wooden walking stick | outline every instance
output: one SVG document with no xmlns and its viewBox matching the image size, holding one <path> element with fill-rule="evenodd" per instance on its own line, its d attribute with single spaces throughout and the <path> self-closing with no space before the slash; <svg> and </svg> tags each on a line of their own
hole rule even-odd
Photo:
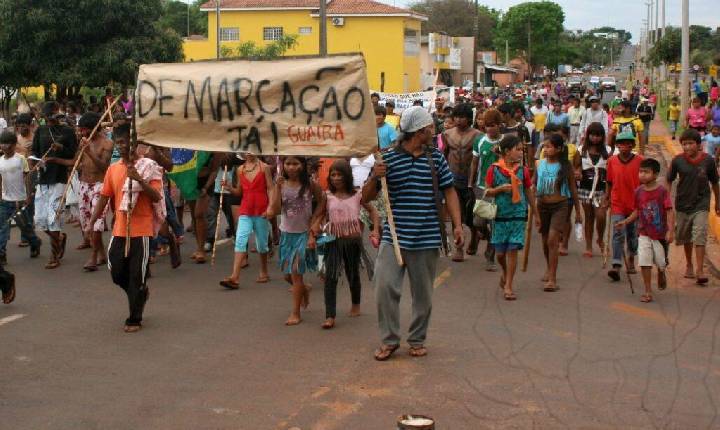
<svg viewBox="0 0 720 430">
<path fill-rule="evenodd" d="M 68 176 L 68 180 L 66 185 L 57 210 L 57 215 L 61 214 L 64 209 L 66 199 L 72 182 L 72 178 L 75 173 L 84 154 L 85 148 L 82 148 L 76 159 L 72 169 Z M 89 136 L 87 141 L 92 141 L 100 126 L 104 119 L 111 111 L 119 99 L 118 98 L 109 106 L 101 117 Z"/>
<path fill-rule="evenodd" d="M 381 193 L 384 204 L 386 208 L 387 220 L 390 232 L 396 259 L 400 266 L 404 265 L 398 238 L 388 192 L 387 180 L 385 176 L 380 177 L 381 183 Z M 377 161 L 383 162 L 380 153 L 375 153 L 376 162 Z"/>
<path fill-rule="evenodd" d="M 130 230 L 131 216 L 133 209 L 132 193 L 133 185 L 133 180 L 128 177 L 128 208 L 126 213 L 125 252 L 125 258 L 128 258 L 130 247 L 131 234 Z M 130 162 L 133 158 L 137 145 L 136 116 L 136 111 L 134 108 L 131 123 L 131 135 L 130 144 L 127 153 L 125 162 L 127 167 L 130 168 Z M 140 196 L 138 193 L 138 200 Z"/>
<path fill-rule="evenodd" d="M 603 268 L 604 270 L 607 266 L 610 250 L 611 231 L 613 228 L 612 224 L 608 225 L 608 222 L 606 222 L 606 237 L 605 246 L 603 252 Z M 609 220 L 609 216 L 605 218 Z M 608 209 L 608 215 L 610 212 Z"/>
<path fill-rule="evenodd" d="M 523 251 L 522 272 L 526 272 L 528 264 L 529 256 L 529 252 L 531 244 L 532 234 L 532 227 L 534 220 L 535 215 L 533 210 L 532 205 L 528 205 L 528 219 L 525 232 L 525 245 Z"/>
<path fill-rule="evenodd" d="M 215 262 L 216 252 L 216 246 L 218 238 L 220 227 L 221 214 L 223 213 L 223 209 L 224 186 L 221 186 L 220 194 L 219 199 L 219 204 L 216 219 L 216 224 L 213 243 L 211 261 L 211 266 L 214 266 Z M 228 167 L 227 164 L 224 167 L 222 180 L 225 181 L 227 176 Z"/>
</svg>

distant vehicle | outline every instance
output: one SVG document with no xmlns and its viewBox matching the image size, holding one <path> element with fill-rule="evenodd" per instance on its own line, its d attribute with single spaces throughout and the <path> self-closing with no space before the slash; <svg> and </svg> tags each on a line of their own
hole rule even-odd
<svg viewBox="0 0 720 430">
<path fill-rule="evenodd" d="M 570 93 L 579 93 L 581 94 L 585 92 L 585 86 L 582 79 L 578 77 L 573 77 L 569 78 L 567 86 Z"/>
<path fill-rule="evenodd" d="M 617 91 L 617 86 L 615 78 L 610 76 L 605 76 L 600 79 L 600 84 L 603 90 L 606 91 Z"/>
<path fill-rule="evenodd" d="M 597 88 L 600 84 L 600 78 L 597 76 L 591 76 L 589 82 L 594 88 Z"/>
</svg>

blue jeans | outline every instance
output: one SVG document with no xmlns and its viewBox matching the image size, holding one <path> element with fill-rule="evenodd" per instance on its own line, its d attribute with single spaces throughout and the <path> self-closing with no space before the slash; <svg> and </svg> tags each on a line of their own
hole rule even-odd
<svg viewBox="0 0 720 430">
<path fill-rule="evenodd" d="M 627 252 L 630 257 L 637 255 L 638 245 L 638 239 L 637 222 L 631 223 L 620 229 L 615 229 L 615 225 L 626 218 L 625 216 L 621 215 L 611 214 L 611 227 L 613 232 L 612 241 L 612 265 L 621 265 L 623 264 L 625 248 L 627 242 Z"/>
<path fill-rule="evenodd" d="M 23 202 L 18 202 L 0 201 L 0 254 L 6 255 L 6 247 L 10 234 L 10 220 L 18 209 L 23 206 Z M 19 216 L 23 221 L 17 225 L 21 230 L 21 237 L 29 241 L 32 247 L 36 247 L 40 245 L 40 241 L 34 231 L 32 217 L 31 219 L 26 208 Z"/>
</svg>

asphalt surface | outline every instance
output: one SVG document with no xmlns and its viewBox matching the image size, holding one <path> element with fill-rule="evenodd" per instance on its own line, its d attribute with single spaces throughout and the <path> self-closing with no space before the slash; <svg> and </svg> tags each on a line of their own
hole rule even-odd
<svg viewBox="0 0 720 430">
<path fill-rule="evenodd" d="M 633 276 L 635 295 L 631 294 L 627 280 L 611 284 L 605 276 L 601 257 L 582 258 L 582 247 L 573 241 L 570 255 L 561 259 L 558 293 L 542 293 L 540 278 L 544 269 L 537 233 L 533 236 L 529 270 L 516 278 L 517 302 L 505 302 L 497 285 L 500 274 L 482 271 L 482 257 L 475 256 L 460 264 L 442 260 L 436 285 L 427 357 L 413 360 L 404 345 L 390 362 L 378 363 L 371 356 L 379 343 L 372 286 L 363 279 L 363 317 L 344 317 L 350 303 L 346 282 L 340 284 L 337 328 L 328 332 L 319 328 L 324 316 L 321 284 L 313 274 L 307 279 L 315 286 L 304 322 L 296 327 L 284 327 L 292 299 L 275 266 L 270 284 L 254 284 L 259 258 L 254 254 L 243 274 L 240 291 L 225 291 L 216 284 L 229 270 L 232 258 L 230 245 L 220 246 L 216 267 L 186 263 L 173 272 L 165 256 L 153 266 L 152 291 L 142 332 L 127 335 L 121 330 L 127 307 L 123 291 L 111 284 L 107 268 L 88 275 L 81 272 L 86 252 L 71 250 L 79 243 L 78 229 L 70 228 L 70 249 L 61 267 L 53 272 L 42 269 L 49 248 L 44 247 L 42 260 L 31 260 L 18 248 L 16 231 L 9 242 L 9 268 L 18 278 L 17 302 L 0 308 L 0 429 L 394 429 L 398 414 L 419 413 L 435 417 L 438 429 L 571 429 L 644 428 L 695 429 L 719 427 L 720 378 L 718 280 L 713 278 L 710 288 L 699 288 L 682 278 L 682 260 L 673 247 L 668 290 L 655 293 L 656 303 L 639 303 L 640 277 Z M 409 293 L 403 297 L 403 330 L 408 329 Z M 660 158 L 657 144 L 650 149 Z"/>
</svg>

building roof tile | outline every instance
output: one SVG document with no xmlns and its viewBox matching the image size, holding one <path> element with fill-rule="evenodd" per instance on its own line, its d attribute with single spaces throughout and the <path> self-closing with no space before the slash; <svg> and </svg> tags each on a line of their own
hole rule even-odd
<svg viewBox="0 0 720 430">
<path fill-rule="evenodd" d="M 406 9 L 396 7 L 372 0 L 329 0 L 327 6 L 327 13 L 335 15 L 343 14 L 348 15 L 358 14 L 383 15 L 409 14 L 423 16 Z M 319 8 L 319 0 L 221 0 L 221 9 L 246 9 L 279 8 L 304 8 L 316 10 Z M 215 0 L 210 0 L 201 6 L 202 9 L 213 9 L 216 7 Z"/>
</svg>

